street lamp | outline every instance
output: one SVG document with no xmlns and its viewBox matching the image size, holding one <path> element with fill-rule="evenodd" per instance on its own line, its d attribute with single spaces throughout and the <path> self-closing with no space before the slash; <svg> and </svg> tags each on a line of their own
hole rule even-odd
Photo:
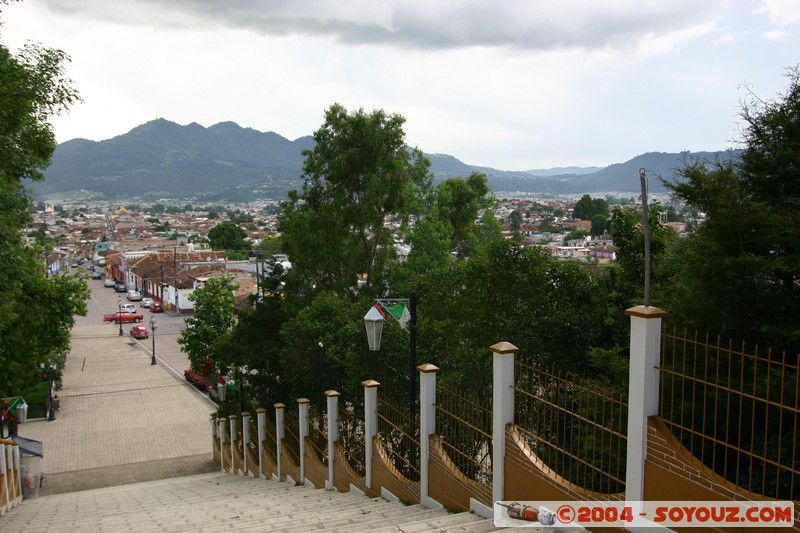
<svg viewBox="0 0 800 533">
<path fill-rule="evenodd" d="M 369 347 L 370 351 L 379 351 L 380 347 L 384 318 L 387 313 L 399 323 L 404 330 L 408 324 L 409 337 L 409 374 L 410 382 L 409 411 L 412 428 L 415 420 L 415 404 L 416 346 L 416 294 L 412 292 L 409 299 L 397 299 L 377 300 L 364 317 Z M 408 308 L 404 306 L 407 302 Z"/>
<path fill-rule="evenodd" d="M 323 378 L 324 372 L 323 363 L 324 365 L 324 345 L 322 342 L 318 342 L 316 353 L 317 359 L 317 382 L 320 402 L 318 407 L 321 413 L 325 404 L 325 399 Z"/>
<path fill-rule="evenodd" d="M 152 315 L 149 322 L 150 323 L 152 339 L 152 354 L 151 365 L 157 365 L 157 362 L 155 352 L 155 333 L 157 329 L 157 324 L 155 319 Z"/>
<path fill-rule="evenodd" d="M 119 326 L 119 331 L 118 335 L 123 336 L 122 322 L 121 309 L 121 298 L 118 294 L 118 312 L 117 319 Z"/>
</svg>

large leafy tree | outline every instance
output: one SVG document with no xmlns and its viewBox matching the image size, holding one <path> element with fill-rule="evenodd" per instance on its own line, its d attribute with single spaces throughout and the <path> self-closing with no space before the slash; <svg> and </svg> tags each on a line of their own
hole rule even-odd
<svg viewBox="0 0 800 533">
<path fill-rule="evenodd" d="M 68 276 L 47 277 L 42 265 L 44 250 L 37 244 L 30 245 L 22 239 L 21 232 L 30 222 L 31 203 L 24 188 L 24 180 L 42 180 L 42 168 L 49 164 L 56 144 L 49 118 L 66 110 L 80 98 L 65 74 L 65 65 L 69 59 L 65 53 L 37 45 L 27 45 L 16 56 L 0 44 L 0 165 L 0 288 L 0 383 L 0 396 L 17 394 L 33 383 L 40 364 L 69 348 L 69 332 L 76 314 L 85 315 L 88 290 L 80 279 Z"/>
<path fill-rule="evenodd" d="M 590 195 L 586 194 L 577 201 L 573 211 L 573 218 L 584 220 L 592 220 L 594 216 L 599 215 L 608 216 L 609 208 L 607 201 L 601 198 L 592 198 Z"/>
<path fill-rule="evenodd" d="M 406 223 L 410 214 L 418 209 L 420 198 L 430 185 L 429 162 L 418 149 L 409 150 L 404 143 L 404 117 L 379 110 L 368 112 L 361 109 L 351 113 L 338 103 L 326 110 L 324 123 L 314 134 L 315 148 L 305 151 L 303 191 L 290 191 L 288 200 L 283 203 L 279 223 L 284 239 L 284 247 L 294 265 L 289 278 L 290 284 L 307 293 L 328 289 L 340 292 L 356 286 L 358 277 L 364 275 L 368 286 L 381 278 L 384 268 L 394 255 L 393 241 L 390 231 L 383 226 L 388 216 Z"/>
<path fill-rule="evenodd" d="M 507 241 L 499 241 L 489 246 L 488 254 L 452 263 L 450 267 L 427 273 L 418 283 L 420 334 L 419 362 L 432 362 L 443 369 L 443 378 L 478 395 L 490 390 L 491 362 L 487 348 L 498 341 L 508 341 L 516 345 L 528 356 L 548 365 L 575 371 L 586 371 L 590 368 L 586 357 L 587 349 L 596 346 L 609 347 L 609 339 L 604 325 L 603 286 L 597 273 L 578 264 L 558 261 L 545 252 L 534 248 L 522 248 Z"/>
<path fill-rule="evenodd" d="M 235 305 L 235 293 L 236 285 L 229 273 L 222 276 L 208 279 L 203 286 L 196 289 L 189 295 L 189 299 L 194 303 L 194 311 L 193 316 L 186 319 L 188 327 L 181 331 L 178 341 L 188 358 L 193 369 L 199 370 L 209 363 L 218 367 L 225 367 L 228 361 L 216 361 L 215 356 L 215 345 L 221 337 L 230 333 L 235 321 L 234 309 Z"/>
<path fill-rule="evenodd" d="M 800 72 L 797 67 L 788 72 L 789 86 L 776 100 L 763 100 L 753 97 L 745 101 L 741 115 L 746 125 L 743 131 L 744 152 L 740 161 L 719 161 L 711 165 L 700 162 L 691 163 L 680 174 L 683 180 L 668 184 L 675 195 L 706 215 L 693 236 L 676 250 L 676 268 L 670 310 L 678 318 L 696 327 L 727 335 L 800 349 L 800 206 Z"/>
<path fill-rule="evenodd" d="M 230 259 L 242 259 L 246 257 L 251 246 L 245 240 L 247 233 L 233 222 L 226 221 L 216 225 L 209 230 L 208 237 L 213 249 L 226 250 Z"/>
</svg>

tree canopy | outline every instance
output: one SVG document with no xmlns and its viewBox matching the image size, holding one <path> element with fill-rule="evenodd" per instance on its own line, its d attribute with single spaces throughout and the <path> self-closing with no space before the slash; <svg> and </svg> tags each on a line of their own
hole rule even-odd
<svg viewBox="0 0 800 533">
<path fill-rule="evenodd" d="M 697 228 L 694 236 L 676 248 L 676 268 L 668 304 L 677 318 L 722 334 L 769 342 L 800 349 L 800 210 L 800 73 L 796 67 L 788 72 L 789 85 L 786 91 L 774 100 L 762 100 L 752 95 L 744 104 L 741 115 L 746 125 L 743 131 L 744 151 L 740 161 L 723 160 L 713 163 L 693 162 L 680 172 L 682 180 L 666 184 L 678 197 L 706 215 L 705 219 Z"/>
<path fill-rule="evenodd" d="M 609 208 L 607 201 L 601 198 L 592 198 L 590 195 L 586 194 L 581 197 L 575 205 L 572 216 L 576 219 L 587 220 L 592 220 L 594 216 L 601 215 L 608 216 Z"/>
<path fill-rule="evenodd" d="M 229 274 L 225 274 L 220 277 L 208 279 L 203 286 L 196 289 L 188 296 L 189 300 L 195 303 L 193 316 L 186 319 L 188 327 L 181 331 L 178 341 L 188 358 L 193 369 L 200 370 L 207 362 L 223 368 L 227 366 L 229 362 L 215 353 L 215 344 L 222 337 L 230 332 L 235 322 L 234 314 L 235 294 L 236 285 Z"/>
<path fill-rule="evenodd" d="M 49 118 L 66 110 L 80 99 L 65 73 L 65 64 L 70 60 L 64 52 L 35 45 L 26 45 L 16 56 L 0 44 L 0 173 L 0 258 L 0 339 L 0 395 L 7 396 L 21 392 L 38 378 L 39 363 L 57 359 L 57 355 L 69 349 L 69 329 L 74 325 L 74 315 L 85 315 L 87 311 L 85 301 L 89 296 L 85 282 L 74 276 L 48 276 L 41 264 L 46 252 L 41 243 L 28 244 L 22 237 L 22 230 L 29 224 L 32 205 L 25 191 L 23 180 L 42 180 L 42 171 L 50 162 L 56 143 Z"/>
<path fill-rule="evenodd" d="M 348 112 L 342 105 L 334 104 L 325 113 L 325 122 L 314 134 L 315 148 L 304 151 L 304 182 L 302 191 L 290 191 L 288 200 L 283 203 L 279 223 L 285 250 L 292 259 L 293 267 L 289 277 L 290 283 L 308 293 L 329 289 L 340 293 L 356 286 L 360 277 L 369 286 L 382 278 L 383 270 L 395 252 L 391 232 L 383 226 L 387 217 L 406 224 L 409 216 L 421 207 L 420 200 L 430 185 L 429 162 L 419 150 L 405 147 L 403 126 L 405 119 L 397 114 L 388 114 L 381 110 Z"/>
</svg>

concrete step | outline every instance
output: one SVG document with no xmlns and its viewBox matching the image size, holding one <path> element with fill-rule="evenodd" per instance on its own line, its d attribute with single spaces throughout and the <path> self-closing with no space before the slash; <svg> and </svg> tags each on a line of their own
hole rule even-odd
<svg viewBox="0 0 800 533">
<path fill-rule="evenodd" d="M 451 514 L 444 510 L 426 509 L 418 505 L 406 506 L 401 503 L 349 493 L 341 493 L 269 480 L 263 480 L 214 472 L 147 482 L 45 496 L 25 501 L 0 519 L 0 531 L 34 533 L 73 531 L 145 532 L 154 531 L 183 532 L 268 531 L 305 532 L 317 531 L 350 533 L 388 531 L 402 531 L 420 533 L 431 531 L 456 531 L 474 533 L 497 530 L 491 522 L 469 513 Z"/>
</svg>

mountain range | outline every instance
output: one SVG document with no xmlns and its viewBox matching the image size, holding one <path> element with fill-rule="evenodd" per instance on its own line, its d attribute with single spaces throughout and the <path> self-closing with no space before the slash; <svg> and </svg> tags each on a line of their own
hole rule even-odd
<svg viewBox="0 0 800 533">
<path fill-rule="evenodd" d="M 305 136 L 292 141 L 272 132 L 261 132 L 227 121 L 206 128 L 196 123 L 180 125 L 161 118 L 136 127 L 127 133 L 104 141 L 75 139 L 59 144 L 54 153 L 51 166 L 44 171 L 45 181 L 28 184 L 35 199 L 89 198 L 158 200 L 170 198 L 198 201 L 244 201 L 260 198 L 284 199 L 288 190 L 302 187 L 302 150 L 314 148 L 313 137 Z M 526 192 L 557 195 L 591 193 L 637 193 L 640 189 L 639 170 L 644 168 L 649 176 L 672 180 L 676 169 L 683 168 L 688 160 L 714 161 L 718 158 L 738 157 L 738 150 L 726 152 L 645 153 L 626 162 L 605 167 L 573 167 L 520 171 L 505 171 L 487 167 L 471 166 L 447 154 L 428 154 L 435 182 L 457 176 L 465 177 L 475 171 L 484 172 L 494 193 Z M 651 192 L 665 191 L 659 179 L 650 179 Z"/>
</svg>

